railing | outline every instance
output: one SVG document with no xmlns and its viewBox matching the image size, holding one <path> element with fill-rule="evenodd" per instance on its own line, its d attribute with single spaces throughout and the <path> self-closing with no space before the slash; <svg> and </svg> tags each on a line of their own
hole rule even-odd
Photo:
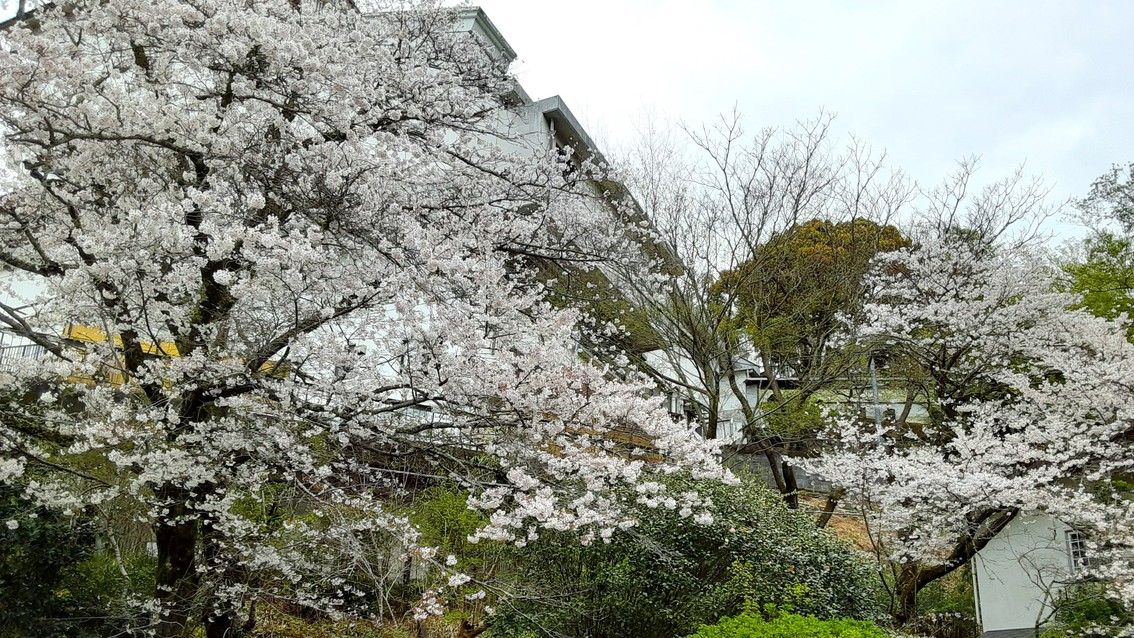
<svg viewBox="0 0 1134 638">
<path fill-rule="evenodd" d="M 41 345 L 35 344 L 24 344 L 20 345 L 0 346 L 0 370 L 9 370 L 16 365 L 18 361 L 28 359 L 37 360 L 46 358 L 50 352 Z"/>
</svg>

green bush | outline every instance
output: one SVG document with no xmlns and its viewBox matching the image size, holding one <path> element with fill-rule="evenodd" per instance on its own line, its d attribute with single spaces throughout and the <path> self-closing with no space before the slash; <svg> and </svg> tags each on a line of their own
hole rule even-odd
<svg viewBox="0 0 1134 638">
<path fill-rule="evenodd" d="M 547 535 L 513 554 L 511 576 L 531 602 L 516 600 L 495 622 L 494 636 L 520 636 L 542 627 L 560 635 L 593 638 L 624 636 L 668 638 L 693 632 L 698 627 L 744 609 L 746 605 L 775 605 L 822 618 L 873 618 L 877 616 L 876 576 L 868 559 L 825 531 L 817 529 L 808 515 L 787 509 L 778 495 L 756 480 L 746 480 L 739 486 L 673 479 L 668 488 L 677 492 L 694 489 L 713 500 L 715 519 L 704 526 L 665 508 L 642 510 L 638 527 L 615 536 L 611 543 L 584 547 L 568 536 Z"/>
<path fill-rule="evenodd" d="M 1073 585 L 1066 588 L 1059 594 L 1055 602 L 1056 612 L 1053 621 L 1045 631 L 1045 636 L 1112 636 L 1127 635 L 1134 626 L 1134 613 L 1108 592 L 1105 583 L 1092 582 Z"/>
<path fill-rule="evenodd" d="M 129 598 L 152 595 L 154 560 L 146 555 L 128 560 L 126 570 L 135 575 L 132 581 L 125 579 L 114 557 L 97 549 L 94 521 L 83 515 L 67 515 L 34 505 L 22 497 L 16 487 L 0 484 L 0 638 L 32 636 L 77 638 L 130 635 L 126 628 L 144 623 L 134 616 L 137 612 L 129 602 Z"/>
<path fill-rule="evenodd" d="M 747 613 L 735 617 L 725 619 L 714 625 L 704 626 L 695 634 L 688 638 L 796 638 L 800 637 L 815 638 L 886 638 L 887 634 L 871 623 L 853 620 L 821 620 L 811 616 L 802 616 L 794 614 L 781 614 L 768 621 L 761 614 Z"/>
<path fill-rule="evenodd" d="M 32 635 L 45 636 L 86 635 L 80 623 L 72 618 L 89 615 L 90 609 L 84 609 L 83 601 L 69 594 L 64 584 L 79 565 L 94 553 L 94 537 L 91 525 L 80 520 L 73 521 L 49 510 L 36 507 L 21 497 L 15 488 L 0 484 L 0 602 L 0 637 Z"/>
</svg>

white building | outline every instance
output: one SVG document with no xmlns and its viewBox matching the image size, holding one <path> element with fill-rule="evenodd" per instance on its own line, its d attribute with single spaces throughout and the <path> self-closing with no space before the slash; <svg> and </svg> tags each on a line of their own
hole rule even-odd
<svg viewBox="0 0 1134 638">
<path fill-rule="evenodd" d="M 1079 532 L 1048 515 L 1040 514 L 1016 517 L 974 557 L 972 570 L 978 623 L 984 628 L 983 638 L 1013 638 L 1036 635 L 1037 628 L 1050 620 L 1054 610 L 1053 603 L 1063 585 L 1071 581 L 1077 569 L 1081 569 L 1086 561 L 1084 539 Z"/>
</svg>

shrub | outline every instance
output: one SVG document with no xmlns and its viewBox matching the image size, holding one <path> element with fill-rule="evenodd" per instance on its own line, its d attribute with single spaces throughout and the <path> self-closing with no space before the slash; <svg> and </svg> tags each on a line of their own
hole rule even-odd
<svg viewBox="0 0 1134 638">
<path fill-rule="evenodd" d="M 21 491 L 15 486 L 0 484 L 0 638 L 35 636 L 45 638 L 91 638 L 102 636 L 121 638 L 133 635 L 128 628 L 149 624 L 130 599 L 152 596 L 155 561 L 149 555 L 127 556 L 122 567 L 110 553 L 98 549 L 94 520 L 83 513 L 68 515 L 35 505 L 20 495 Z M 123 569 L 134 576 L 130 580 L 121 573 Z"/>
<path fill-rule="evenodd" d="M 70 619 L 88 614 L 81 601 L 72 596 L 64 585 L 79 564 L 88 559 L 94 551 L 94 538 L 91 524 L 81 521 L 75 522 L 52 511 L 36 507 L 19 496 L 15 488 L 0 484 L 0 602 L 0 637 L 31 635 L 44 636 L 87 635 L 80 623 Z"/>
<path fill-rule="evenodd" d="M 1050 627 L 1046 629 L 1044 636 L 1127 636 L 1134 627 L 1134 613 L 1108 592 L 1105 582 L 1088 582 L 1069 586 L 1060 592 L 1055 602 L 1056 613 Z"/>
<path fill-rule="evenodd" d="M 779 614 L 769 621 L 759 614 L 745 613 L 738 616 L 725 619 L 714 625 L 704 626 L 695 634 L 688 638 L 796 638 L 800 637 L 817 638 L 886 638 L 887 634 L 871 623 L 853 620 L 821 620 L 811 616 L 802 616 L 794 614 Z"/>
<path fill-rule="evenodd" d="M 666 507 L 642 510 L 639 525 L 606 543 L 585 547 L 566 537 L 545 536 L 515 554 L 513 578 L 535 602 L 516 605 L 512 612 L 505 611 L 496 623 L 496 635 L 519 636 L 540 626 L 566 636 L 629 636 L 666 638 L 687 633 L 751 605 L 777 605 L 822 618 L 874 618 L 878 612 L 874 585 L 877 580 L 870 562 L 845 542 L 816 527 L 808 515 L 785 508 L 780 496 L 753 479 L 738 486 L 673 479 L 669 488 L 678 492 L 694 488 L 716 504 L 714 522 L 702 526 Z"/>
</svg>

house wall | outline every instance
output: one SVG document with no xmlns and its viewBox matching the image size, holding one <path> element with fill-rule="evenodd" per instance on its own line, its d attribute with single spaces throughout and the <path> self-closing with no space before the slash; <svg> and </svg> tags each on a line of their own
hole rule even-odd
<svg viewBox="0 0 1134 638">
<path fill-rule="evenodd" d="M 551 147 L 552 132 L 550 124 L 535 104 L 517 105 L 511 109 L 502 111 L 495 116 L 499 119 L 495 124 L 501 136 L 487 140 L 497 145 L 508 156 L 533 156 L 547 152 Z"/>
<path fill-rule="evenodd" d="M 727 443 L 741 443 L 744 439 L 745 419 L 740 401 L 727 380 L 720 380 L 719 385 L 720 406 L 718 410 L 717 439 Z M 655 350 L 644 353 L 646 363 L 661 374 L 674 379 L 681 379 L 698 386 L 706 383 L 700 372 L 690 359 L 678 353 L 667 353 L 661 350 Z M 746 399 L 751 406 L 758 406 L 763 398 L 761 391 L 756 384 L 748 383 L 743 373 L 739 375 L 738 382 L 744 389 Z M 671 406 L 670 411 L 676 416 L 680 416 L 681 406 L 679 402 Z M 675 395 L 685 399 L 685 393 L 674 389 Z"/>
<path fill-rule="evenodd" d="M 986 631 L 1032 628 L 1046 621 L 1051 611 L 1050 600 L 1062 582 L 1066 581 L 1070 573 L 1070 562 L 1065 543 L 1065 534 L 1070 528 L 1049 516 L 1018 516 L 974 558 L 973 565 L 974 582 L 977 596 L 978 619 Z"/>
</svg>

